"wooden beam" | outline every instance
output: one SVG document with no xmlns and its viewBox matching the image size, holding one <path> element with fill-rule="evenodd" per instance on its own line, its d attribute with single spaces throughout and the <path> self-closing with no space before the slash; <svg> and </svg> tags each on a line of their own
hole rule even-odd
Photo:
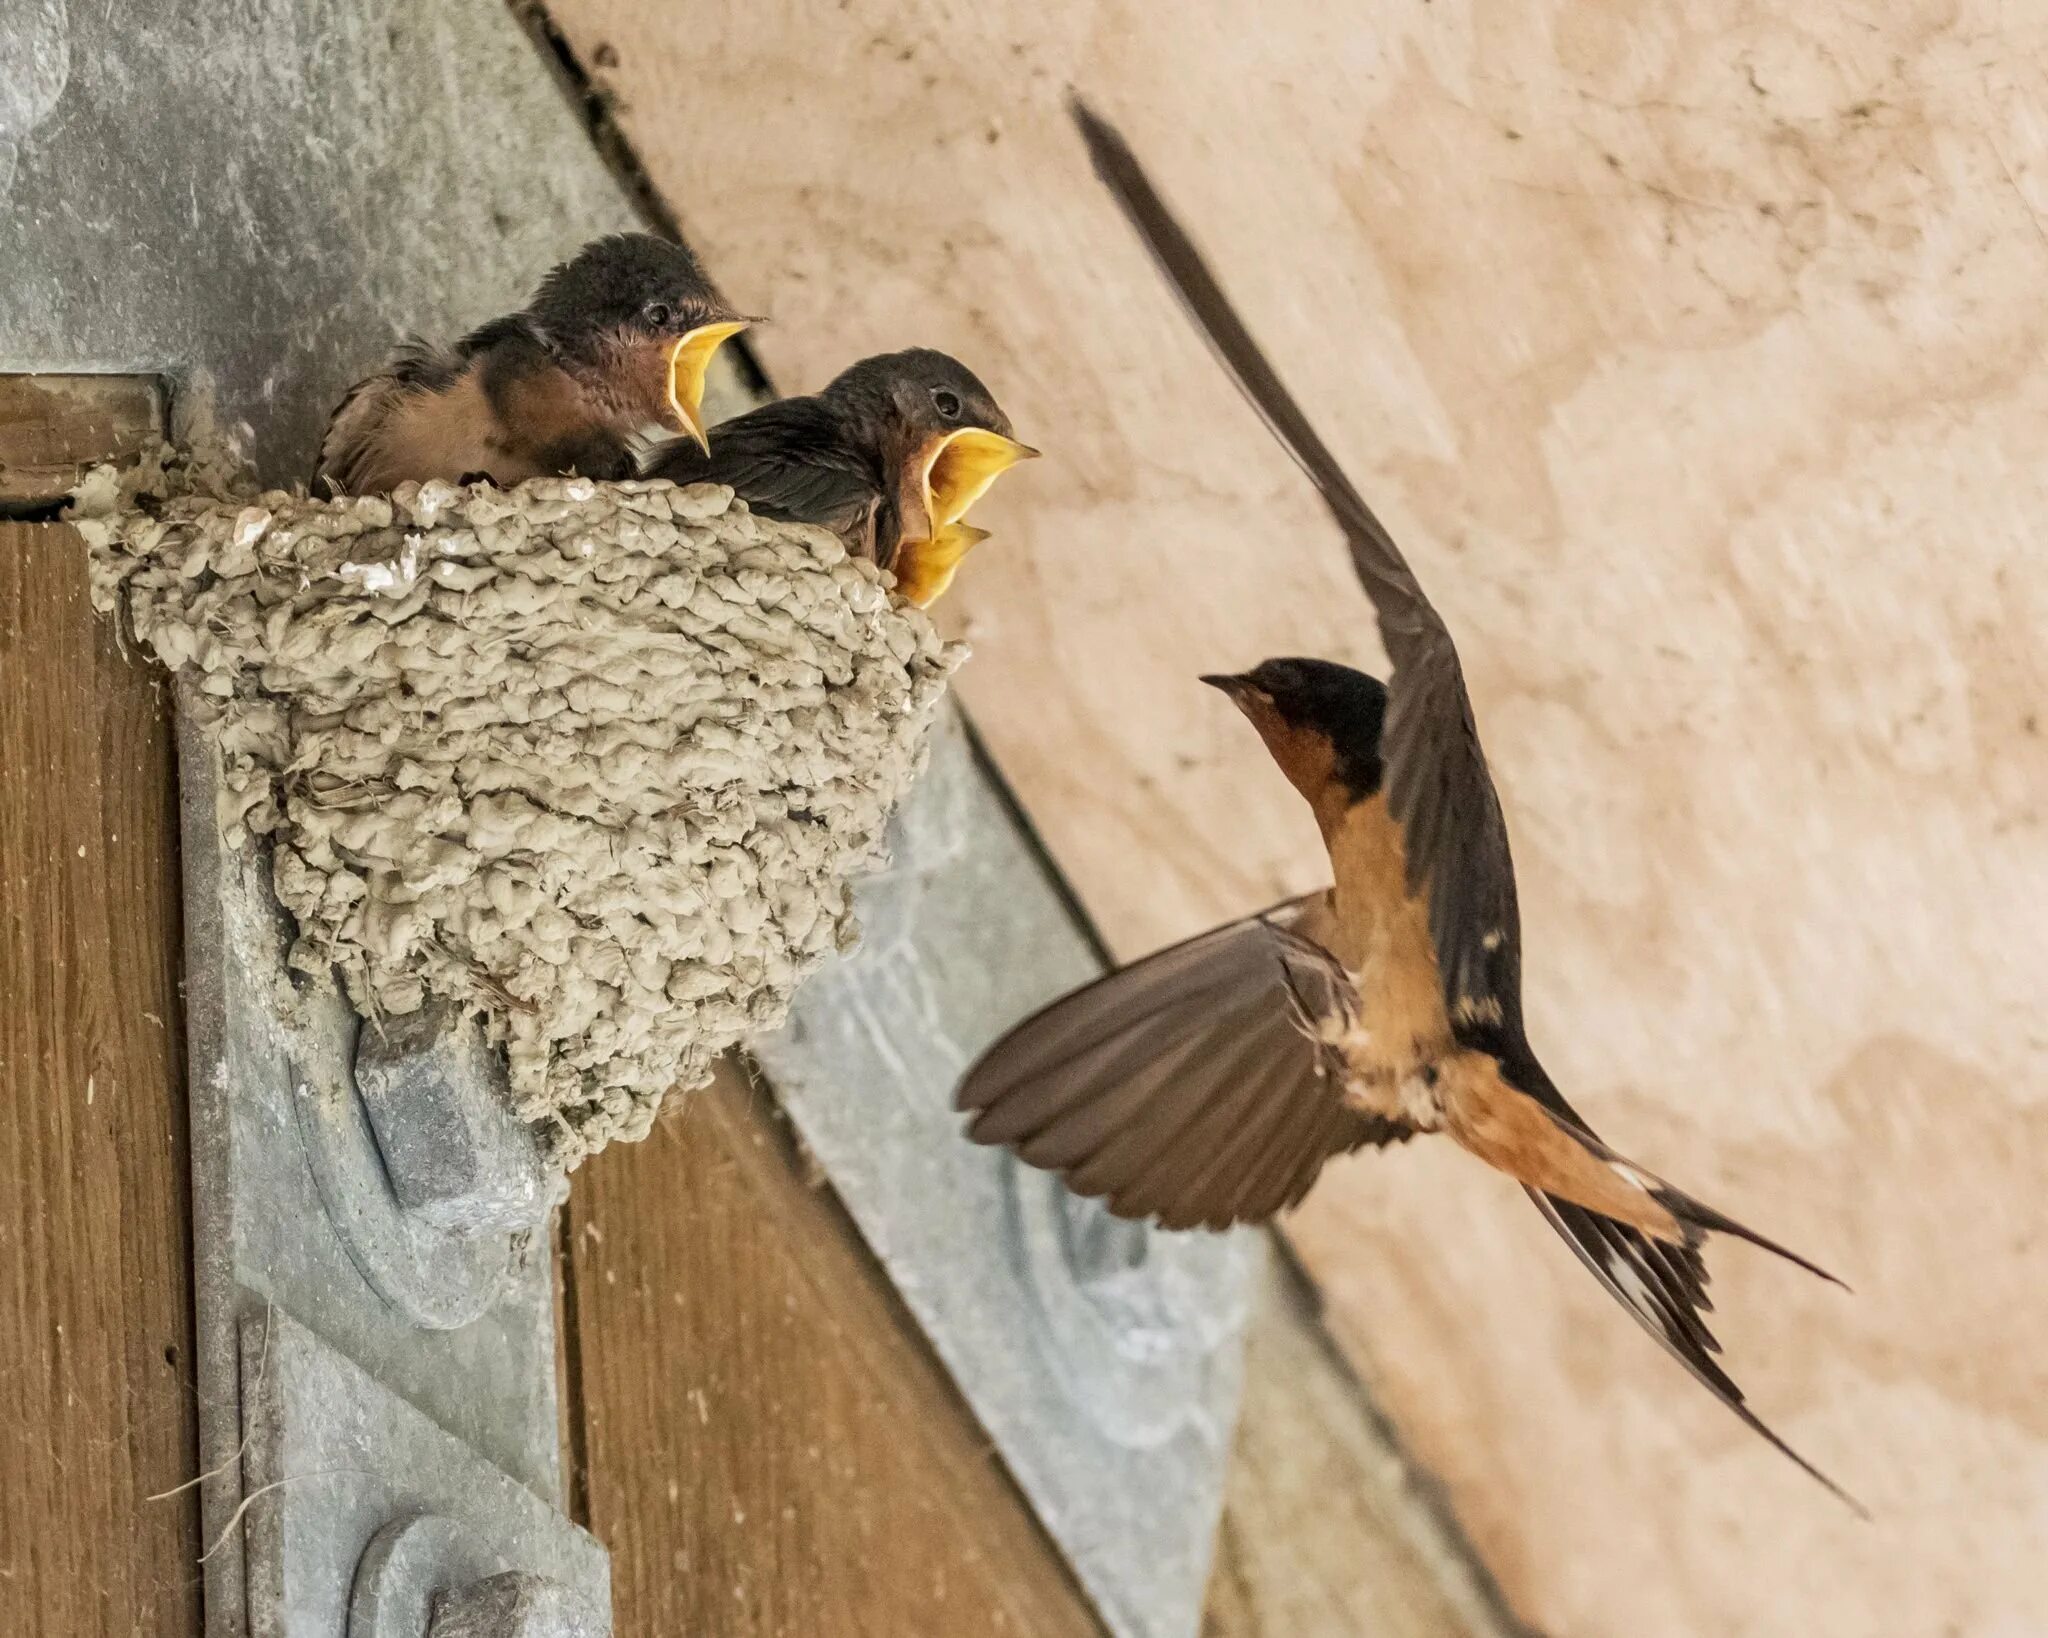
<svg viewBox="0 0 2048 1638">
<path fill-rule="evenodd" d="M 1287 1256 L 1269 1262 L 1249 1343 L 1244 1393 L 1203 1628 L 1203 1638 L 1300 1638 L 1313 1634 L 1371 1634 L 1375 1638 L 1524 1638 L 1527 1630 L 1505 1611 L 1489 1578 L 1476 1567 L 1429 1477 L 1413 1468 L 1324 1330 L 1312 1288 Z"/>
<path fill-rule="evenodd" d="M 646 1143 L 613 1146 L 578 1172 L 569 1206 L 567 1304 L 570 1381 L 581 1402 L 583 1469 L 570 1488 L 587 1496 L 588 1524 L 613 1553 L 616 1630 L 622 1636 L 703 1632 L 746 1638 L 786 1633 L 1000 1633 L 1099 1638 L 1101 1629 L 1067 1570 L 831 1193 L 812 1183 L 767 1094 L 726 1070 L 712 1088 L 680 1100 Z"/>
<path fill-rule="evenodd" d="M 56 375 L 36 376 L 0 375 L 0 502 L 11 506 L 48 501 L 65 493 L 76 480 L 81 464 L 131 458 L 163 431 L 165 398 L 159 378 L 148 376 Z"/>
<path fill-rule="evenodd" d="M 88 604 L 85 548 L 73 531 L 54 525 L 0 524 L 0 765 L 9 773 L 0 807 L 0 1265 L 0 1632 L 196 1634 L 199 1626 L 198 1513 L 194 1490 L 155 1500 L 196 1472 L 189 1205 L 179 976 L 181 927 L 175 778 L 167 684 L 139 655 L 125 654 Z M 153 387 L 129 380 L 42 382 L 0 377 L 0 460 L 63 486 L 79 463 L 134 446 Z"/>
</svg>

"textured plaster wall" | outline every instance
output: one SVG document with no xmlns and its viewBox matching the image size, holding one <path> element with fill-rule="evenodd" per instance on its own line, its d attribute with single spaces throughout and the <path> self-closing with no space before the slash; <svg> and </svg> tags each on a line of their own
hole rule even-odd
<svg viewBox="0 0 2048 1638">
<path fill-rule="evenodd" d="M 1091 911 L 1130 954 L 1319 879 L 1312 830 L 1242 724 L 1192 676 L 1279 650 L 1376 659 L 1369 622 L 1314 503 L 1209 365 L 1088 175 L 1058 102 L 1072 79 L 1122 119 L 1411 553 L 1459 637 L 1522 865 L 1535 1036 L 1557 1077 L 1617 1144 L 1836 1266 L 1859 1290 L 1848 1299 L 1734 1246 L 1716 1256 L 1721 1326 L 1758 1407 L 1877 1511 L 1863 1526 L 1720 1413 L 1597 1292 L 1513 1190 L 1426 1146 L 1345 1166 L 1294 1224 L 1339 1334 L 1526 1618 L 1560 1635 L 2048 1633 L 2048 1025 L 2041 1020 L 2048 882 L 2044 516 L 2048 516 L 2048 14 L 2010 0 L 1901 0 L 1882 6 L 1419 0 L 1370 7 L 876 2 L 702 6 L 665 32 L 640 0 L 577 0 L 555 8 L 734 298 L 775 315 L 759 345 L 784 388 L 812 386 L 857 353 L 918 339 L 953 347 L 984 371 L 1046 461 L 1008 479 L 976 519 L 997 529 L 947 607 L 979 645 L 962 685 L 981 729 Z"/>
</svg>

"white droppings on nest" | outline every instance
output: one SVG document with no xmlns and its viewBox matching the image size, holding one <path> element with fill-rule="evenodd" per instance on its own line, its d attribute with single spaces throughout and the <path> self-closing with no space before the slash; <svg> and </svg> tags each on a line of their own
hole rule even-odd
<svg viewBox="0 0 2048 1638">
<path fill-rule="evenodd" d="M 172 470 L 166 499 L 136 510 L 133 486 L 97 473 L 81 491 L 80 526 L 94 546 L 94 602 L 121 609 L 166 665 L 192 668 L 221 758 L 221 823 L 230 842 L 270 838 L 276 895 L 299 924 L 292 965 L 318 977 L 335 971 L 365 1017 L 411 1012 L 435 995 L 478 1009 L 506 1050 L 515 1105 L 567 1164 L 614 1139 L 644 1136 L 666 1092 L 703 1083 L 719 1053 L 783 1020 L 794 987 L 830 950 L 851 944 L 850 882 L 881 861 L 885 822 L 921 766 L 928 723 L 963 648 L 943 644 L 921 612 L 892 603 L 877 572 L 824 531 L 756 519 L 722 487 L 539 479 L 511 492 L 434 483 L 332 504 L 275 493 L 218 500 Z"/>
<path fill-rule="evenodd" d="M 417 532 L 406 536 L 398 557 L 391 561 L 345 562 L 337 570 L 339 577 L 364 592 L 398 595 L 410 590 L 419 575 L 419 553 L 424 539 Z M 591 555 L 591 543 L 586 540 L 579 543 L 582 555 Z"/>
</svg>

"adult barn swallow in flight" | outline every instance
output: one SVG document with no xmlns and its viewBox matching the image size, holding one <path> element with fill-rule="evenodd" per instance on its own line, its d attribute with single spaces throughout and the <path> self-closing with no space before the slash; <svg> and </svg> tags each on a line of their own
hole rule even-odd
<svg viewBox="0 0 2048 1638">
<path fill-rule="evenodd" d="M 1830 1281 L 1833 1276 L 1619 1156 L 1595 1135 L 1541 1068 L 1523 1029 L 1519 914 L 1508 837 L 1453 641 L 1402 555 L 1308 423 L 1118 134 L 1076 104 L 1095 164 L 1201 329 L 1270 427 L 1320 489 L 1375 607 L 1393 684 L 1323 660 L 1271 659 L 1245 674 L 1204 677 L 1236 703 L 1315 814 L 1331 861 L 1335 888 L 1210 932 L 1124 969 L 1048 1007 L 1001 1038 L 969 1072 L 957 1096 L 975 1141 L 1004 1145 L 1120 1214 L 1182 1228 L 1262 1221 L 1299 1202 L 1331 1156 L 1438 1131 L 1519 1183 L 1604 1287 L 1740 1419 L 1860 1512 L 1857 1504 L 1760 1421 L 1715 1356 L 1701 1243 L 1710 1231 L 1747 1239 Z"/>
<path fill-rule="evenodd" d="M 750 323 L 727 307 L 686 248 L 648 233 L 599 238 L 547 274 L 526 309 L 490 322 L 446 349 L 414 341 L 399 350 L 384 369 L 353 386 L 332 414 L 316 463 L 315 487 L 348 494 L 384 492 L 407 480 L 486 478 L 505 487 L 535 476 L 574 472 L 602 480 L 633 476 L 633 445 L 649 427 L 667 426 L 704 442 L 701 400 L 707 368 L 720 346 Z"/>
<path fill-rule="evenodd" d="M 858 361 L 815 395 L 781 399 L 718 425 L 704 449 L 678 440 L 662 445 L 643 465 L 643 477 L 729 484 L 751 509 L 769 518 L 819 525 L 840 536 L 850 551 L 897 573 L 900 587 L 918 586 L 935 598 L 951 577 L 951 569 L 982 531 L 948 532 L 1006 468 L 1038 453 L 1015 440 L 1010 421 L 978 378 L 949 355 L 929 349 L 913 349 Z"/>
</svg>

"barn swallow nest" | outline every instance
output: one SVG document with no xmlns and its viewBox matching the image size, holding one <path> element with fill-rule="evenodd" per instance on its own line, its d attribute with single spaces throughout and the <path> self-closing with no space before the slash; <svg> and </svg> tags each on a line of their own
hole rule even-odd
<svg viewBox="0 0 2048 1638">
<path fill-rule="evenodd" d="M 849 883 L 882 861 L 885 823 L 923 764 L 928 724 L 963 649 L 942 643 L 923 614 L 892 602 L 878 572 L 824 531 L 757 519 L 722 486 L 537 479 L 509 492 L 435 482 L 340 502 L 176 492 L 140 511 L 105 468 L 81 488 L 76 518 L 93 548 L 95 605 L 126 610 L 135 632 L 167 666 L 191 672 L 221 761 L 220 822 L 230 844 L 269 838 L 276 895 L 298 924 L 289 964 L 316 979 L 334 973 L 369 1022 L 443 997 L 479 1014 L 506 1054 L 513 1102 L 554 1158 L 569 1166 L 612 1140 L 644 1137 L 668 1091 L 702 1084 L 718 1054 L 783 1020 L 794 988 L 825 954 L 855 941 Z"/>
</svg>

